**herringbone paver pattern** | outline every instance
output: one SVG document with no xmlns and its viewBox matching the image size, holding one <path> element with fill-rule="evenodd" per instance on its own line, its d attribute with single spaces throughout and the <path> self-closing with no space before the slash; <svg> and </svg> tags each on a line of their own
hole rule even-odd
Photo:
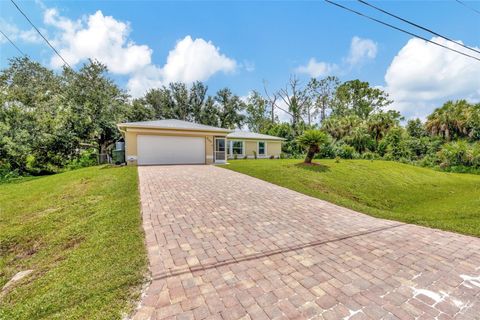
<svg viewBox="0 0 480 320">
<path fill-rule="evenodd" d="M 138 167 L 141 199 L 152 281 L 133 319 L 404 319 L 480 319 L 480 239 L 371 217 L 244 175 L 212 166 L 159 166 L 155 167 Z"/>
</svg>

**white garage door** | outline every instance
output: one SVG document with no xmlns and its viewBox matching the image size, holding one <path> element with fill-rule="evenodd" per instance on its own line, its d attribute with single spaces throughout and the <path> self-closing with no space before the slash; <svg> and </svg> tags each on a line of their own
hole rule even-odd
<svg viewBox="0 0 480 320">
<path fill-rule="evenodd" d="M 142 165 L 165 164 L 201 164 L 205 163 L 205 139 L 201 137 L 164 136 L 146 135 L 139 135 L 137 138 L 137 150 L 138 164 Z"/>
</svg>

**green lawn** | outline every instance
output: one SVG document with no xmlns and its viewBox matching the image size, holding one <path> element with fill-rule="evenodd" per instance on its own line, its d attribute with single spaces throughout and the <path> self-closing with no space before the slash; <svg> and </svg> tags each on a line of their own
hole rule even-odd
<svg viewBox="0 0 480 320">
<path fill-rule="evenodd" d="M 33 269 L 33 273 L 16 284 L 12 290 L 0 297 L 0 319 L 120 319 L 124 313 L 132 310 L 133 303 L 139 294 L 147 263 L 139 210 L 136 167 L 92 167 L 55 175 L 0 185 L 0 288 L 19 271 Z"/>
<path fill-rule="evenodd" d="M 377 217 L 417 224 L 471 235 L 480 236 L 480 175 L 446 173 L 394 162 L 361 160 L 341 160 L 338 164 L 333 160 L 315 160 L 322 165 L 308 166 L 301 164 L 302 160 L 235 160 L 223 167 L 259 178 L 284 187 Z"/>
</svg>

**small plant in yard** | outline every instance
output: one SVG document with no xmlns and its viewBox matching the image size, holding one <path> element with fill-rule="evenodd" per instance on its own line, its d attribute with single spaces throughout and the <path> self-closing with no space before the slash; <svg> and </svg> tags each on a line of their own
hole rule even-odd
<svg viewBox="0 0 480 320">
<path fill-rule="evenodd" d="M 318 130 L 306 130 L 302 135 L 297 138 L 297 142 L 301 145 L 307 150 L 307 154 L 305 158 L 304 163 L 311 163 L 316 153 L 320 152 L 320 146 L 324 144 L 328 141 L 328 137 L 326 133 L 322 131 Z"/>
<path fill-rule="evenodd" d="M 257 153 L 258 152 L 254 151 L 253 152 L 254 159 L 257 159 Z"/>
<path fill-rule="evenodd" d="M 238 159 L 238 155 L 236 154 L 234 154 L 234 158 L 233 156 L 234 160 L 236 160 Z"/>
</svg>

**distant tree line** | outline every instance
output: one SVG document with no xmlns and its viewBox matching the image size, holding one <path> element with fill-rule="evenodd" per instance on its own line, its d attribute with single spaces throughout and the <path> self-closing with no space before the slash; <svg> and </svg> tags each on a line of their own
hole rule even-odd
<svg viewBox="0 0 480 320">
<path fill-rule="evenodd" d="M 356 158 L 393 160 L 459 171 L 480 171 L 480 104 L 472 104 L 464 100 L 449 101 L 429 115 L 425 122 L 415 119 L 404 123 L 400 112 L 388 109 L 392 103 L 387 93 L 360 80 L 342 82 L 332 75 L 321 79 L 312 78 L 306 84 L 292 76 L 284 87 L 271 93 L 265 84 L 263 92 L 253 91 L 244 100 L 227 88 L 220 89 L 213 95 L 209 95 L 207 86 L 200 81 L 189 85 L 178 82 L 150 90 L 141 98 L 133 99 L 107 76 L 107 67 L 96 61 L 89 61 L 77 71 L 65 68 L 59 74 L 27 58 L 13 58 L 6 69 L 0 71 L 0 178 L 18 175 L 51 173 L 66 169 L 96 164 L 100 155 L 107 154 L 120 136 L 116 124 L 122 122 L 173 118 L 227 128 L 247 128 L 251 131 L 283 137 L 287 140 L 283 147 L 283 157 L 298 157 L 306 153 L 305 141 L 300 138 L 307 130 L 321 130 L 321 145 L 315 156 L 325 158 Z M 279 112 L 284 112 L 290 120 L 282 123 L 278 118 Z"/>
</svg>

